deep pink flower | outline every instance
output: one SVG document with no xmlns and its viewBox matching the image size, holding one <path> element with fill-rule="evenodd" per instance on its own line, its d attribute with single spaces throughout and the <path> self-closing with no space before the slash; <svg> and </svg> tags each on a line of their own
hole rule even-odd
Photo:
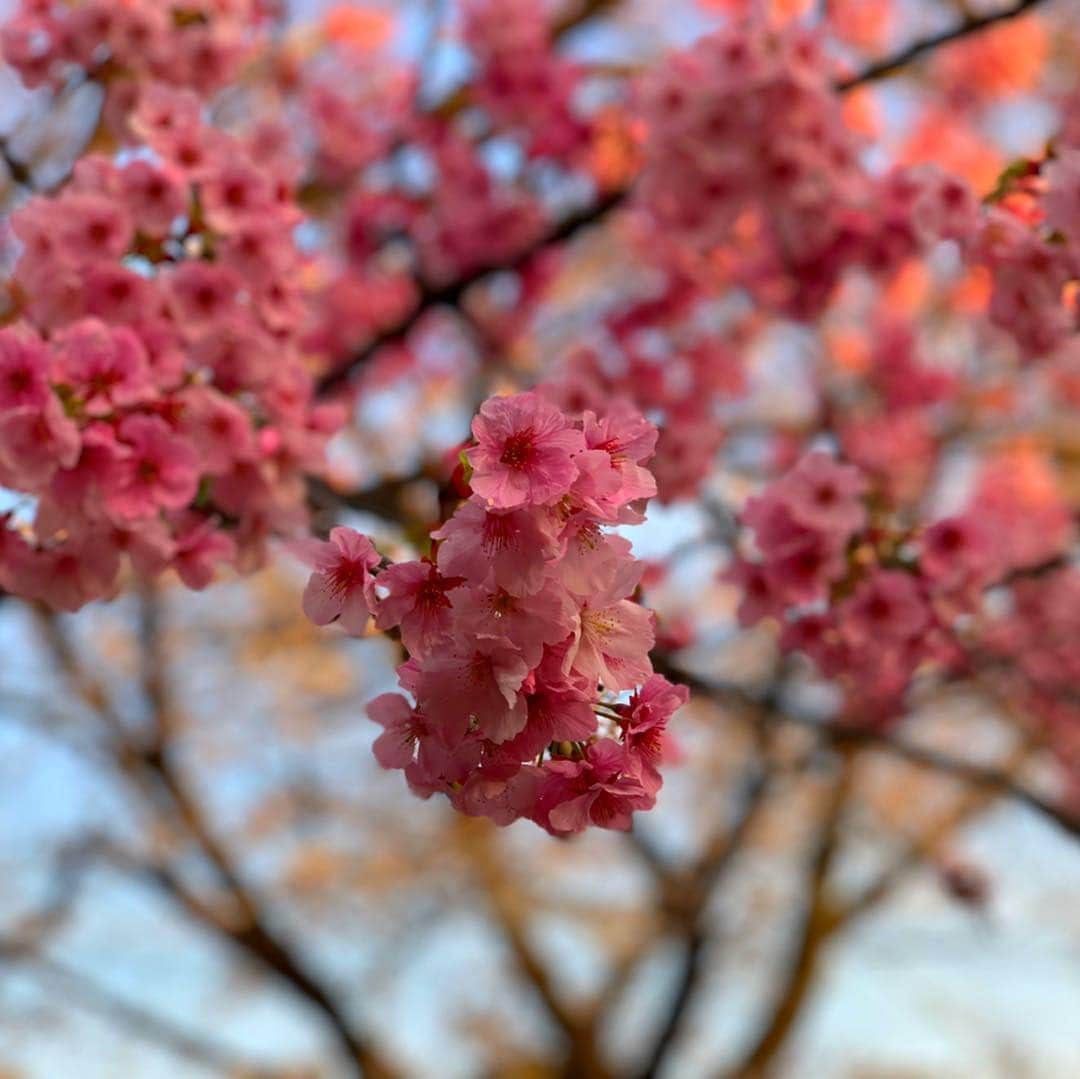
<svg viewBox="0 0 1080 1079">
<path fill-rule="evenodd" d="M 49 354 L 40 337 L 25 324 L 0 329 L 0 411 L 27 406 L 42 407 L 51 392 L 48 381 L 50 362 Z"/>
<path fill-rule="evenodd" d="M 654 795 L 661 782 L 658 765 L 673 752 L 666 726 L 674 713 L 690 699 L 687 687 L 674 685 L 661 675 L 653 674 L 631 698 L 628 704 L 619 706 L 619 711 L 623 716 L 623 740 L 630 757 L 640 765 L 643 786 Z"/>
<path fill-rule="evenodd" d="M 306 587 L 302 603 L 305 614 L 318 626 L 338 621 L 348 633 L 358 635 L 364 632 L 375 603 L 373 570 L 379 565 L 381 558 L 368 537 L 350 528 L 340 526 L 332 529 L 328 543 L 315 540 L 301 541 L 290 546 L 294 553 L 315 570 Z"/>
<path fill-rule="evenodd" d="M 422 733 L 426 733 L 415 712 L 404 696 L 396 693 L 386 693 L 375 698 L 366 706 L 366 713 L 372 720 L 384 728 L 384 732 L 376 738 L 373 748 L 376 759 L 384 769 L 403 769 L 413 763 L 418 739 Z"/>
<path fill-rule="evenodd" d="M 464 736 L 472 722 L 480 733 L 494 742 L 504 742 L 513 737 L 524 727 L 527 717 L 526 701 L 520 690 L 528 673 L 528 666 L 508 639 L 484 637 L 471 642 L 464 640 L 455 642 L 453 648 L 436 654 L 421 669 L 417 691 L 418 704 L 448 745 L 452 745 Z"/>
<path fill-rule="evenodd" d="M 235 560 L 237 553 L 237 545 L 233 537 L 219 528 L 217 520 L 193 514 L 182 517 L 182 524 L 177 527 L 173 551 L 172 565 L 185 585 L 196 591 L 204 589 L 213 581 L 217 567 Z"/>
<path fill-rule="evenodd" d="M 186 212 L 188 201 L 187 187 L 179 173 L 168 166 L 158 166 L 144 160 L 135 160 L 126 165 L 119 173 L 120 190 L 139 230 L 153 237 L 166 235 L 174 221 Z"/>
<path fill-rule="evenodd" d="M 919 566 L 924 576 L 944 587 L 982 582 L 993 569 L 994 553 L 988 534 L 972 513 L 943 519 L 928 528 L 922 536 Z"/>
<path fill-rule="evenodd" d="M 492 508 L 508 509 L 527 504 L 540 505 L 551 503 L 567 492 L 579 472 L 572 458 L 585 448 L 582 433 L 571 426 L 562 411 L 533 392 L 508 397 L 487 399 L 471 427 L 477 445 L 466 452 L 474 473 L 470 481 L 474 492 Z"/>
<path fill-rule="evenodd" d="M 92 416 L 107 415 L 118 407 L 134 405 L 152 399 L 156 393 L 150 378 L 146 354 L 139 338 L 127 327 L 111 327 L 97 319 L 84 319 L 60 331 L 53 340 L 54 376 L 57 381 L 70 387 L 86 412 Z"/>
<path fill-rule="evenodd" d="M 797 465 L 770 488 L 770 494 L 784 503 L 794 520 L 805 527 L 817 530 L 843 543 L 850 535 L 863 527 L 866 520 L 866 511 L 861 499 L 867 488 L 866 480 L 857 468 L 839 463 L 825 453 L 813 452 L 802 458 Z"/>
<path fill-rule="evenodd" d="M 0 462 L 8 485 L 20 489 L 37 489 L 47 484 L 57 469 L 70 467 L 78 460 L 80 441 L 78 429 L 64 413 L 56 397 L 50 394 L 42 406 L 25 406 L 12 409 L 0 415 Z"/>
<path fill-rule="evenodd" d="M 582 831 L 590 824 L 609 829 L 629 830 L 634 810 L 650 808 L 654 800 L 646 791 L 623 746 L 608 738 L 589 745 L 584 761 L 552 760 L 544 765 L 545 780 L 538 798 L 535 812 L 537 820 L 555 834 L 568 834 Z"/>
<path fill-rule="evenodd" d="M 623 567 L 607 589 L 590 597 L 580 610 L 580 622 L 576 644 L 568 654 L 566 668 L 609 690 L 630 689 L 644 681 L 653 672 L 647 655 L 655 642 L 654 617 L 651 611 L 623 597 L 633 592 L 643 567 L 639 564 L 630 563 Z"/>
<path fill-rule="evenodd" d="M 170 297 L 175 316 L 183 328 L 202 327 L 221 320 L 233 310 L 241 283 L 235 272 L 228 268 L 199 261 L 187 261 L 172 271 L 167 283 Z"/>
<path fill-rule="evenodd" d="M 431 536 L 439 542 L 437 561 L 440 569 L 447 576 L 460 576 L 479 583 L 491 583 L 516 595 L 528 595 L 542 587 L 547 563 L 557 554 L 557 545 L 549 530 L 549 522 L 540 510 L 525 508 L 505 512 L 489 511 L 475 501 L 462 506 L 446 524 Z"/>
<path fill-rule="evenodd" d="M 877 570 L 859 585 L 852 596 L 840 607 L 841 633 L 853 644 L 870 644 L 881 647 L 912 639 L 927 629 L 930 621 L 930 610 L 915 578 L 910 574 L 895 570 Z"/>
<path fill-rule="evenodd" d="M 20 583 L 20 591 L 41 600 L 56 610 L 76 611 L 90 601 L 110 597 L 114 589 L 119 566 L 119 558 L 115 547 L 100 533 L 87 532 L 81 536 L 73 537 L 51 549 L 37 551 L 27 567 L 27 578 Z"/>
<path fill-rule="evenodd" d="M 106 494 L 108 509 L 123 521 L 152 515 L 162 509 L 179 509 L 188 505 L 195 497 L 199 479 L 198 457 L 189 442 L 174 432 L 165 421 L 155 416 L 134 414 L 124 418 L 118 429 L 119 440 L 127 450 L 120 463 L 118 481 Z"/>
<path fill-rule="evenodd" d="M 379 575 L 376 592 L 380 597 L 375 610 L 377 627 L 383 631 L 400 625 L 402 640 L 411 655 L 422 657 L 428 655 L 438 643 L 448 637 L 451 626 L 452 606 L 458 599 L 447 595 L 461 586 L 466 578 L 442 576 L 435 565 L 427 562 L 409 562 L 392 565 Z"/>
<path fill-rule="evenodd" d="M 460 614 L 454 628 L 466 637 L 479 636 L 503 636 L 511 640 L 530 669 L 540 662 L 545 645 L 558 645 L 578 630 L 578 612 L 575 603 L 557 581 L 548 579 L 539 591 L 524 597 L 517 597 L 503 589 L 469 588 L 460 595 Z"/>
</svg>

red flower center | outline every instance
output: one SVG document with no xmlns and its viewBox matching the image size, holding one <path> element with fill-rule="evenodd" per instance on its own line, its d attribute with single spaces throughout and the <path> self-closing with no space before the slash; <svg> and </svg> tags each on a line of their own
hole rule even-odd
<svg viewBox="0 0 1080 1079">
<path fill-rule="evenodd" d="M 532 427 L 528 427 L 513 434 L 506 439 L 500 459 L 501 463 L 515 470 L 523 470 L 529 465 L 535 452 L 535 434 Z"/>
</svg>

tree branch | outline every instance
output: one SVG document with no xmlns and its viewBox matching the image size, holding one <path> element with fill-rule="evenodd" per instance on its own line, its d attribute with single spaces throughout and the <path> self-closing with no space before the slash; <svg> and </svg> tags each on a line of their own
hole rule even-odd
<svg viewBox="0 0 1080 1079">
<path fill-rule="evenodd" d="M 872 64 L 857 74 L 836 83 L 836 90 L 842 93 L 863 85 L 895 74 L 907 65 L 938 48 L 1022 15 L 1038 6 L 1044 0 L 1020 0 L 1020 2 L 1009 8 L 982 15 L 968 15 L 955 26 L 940 33 L 917 40 L 894 55 Z"/>
<path fill-rule="evenodd" d="M 214 1075 L 234 1076 L 238 1079 L 285 1079 L 286 1075 L 297 1076 L 296 1070 L 282 1071 L 237 1060 L 234 1054 L 222 1047 L 197 1036 L 179 1025 L 123 998 L 88 975 L 48 957 L 33 947 L 9 938 L 0 938 L 0 960 L 24 965 L 63 987 L 64 999 L 100 1015 L 132 1035 L 206 1069 Z"/>
<path fill-rule="evenodd" d="M 456 821 L 457 833 L 471 864 L 476 870 L 490 908 L 504 935 L 521 973 L 536 993 L 553 1023 L 567 1041 L 569 1052 L 562 1071 L 566 1079 L 605 1079 L 609 1074 L 598 1053 L 591 1016 L 567 1006 L 543 962 L 532 947 L 519 908 L 518 898 L 500 865 L 499 854 L 492 845 L 492 826 L 487 822 L 461 817 Z"/>
<path fill-rule="evenodd" d="M 832 924 L 832 902 L 828 893 L 828 879 L 839 845 L 841 825 L 850 796 L 856 761 L 854 753 L 842 751 L 837 772 L 831 783 L 809 866 L 808 901 L 800 921 L 786 971 L 778 993 L 760 1033 L 731 1074 L 742 1079 L 753 1079 L 764 1074 L 786 1040 L 814 980 L 823 947 L 829 936 Z"/>
<path fill-rule="evenodd" d="M 497 273 L 519 271 L 541 252 L 606 219 L 608 215 L 628 201 L 632 185 L 606 194 L 594 204 L 571 215 L 510 259 L 486 264 L 451 282 L 437 285 L 422 285 L 419 297 L 412 310 L 394 326 L 377 335 L 355 354 L 323 376 L 316 387 L 318 396 L 330 395 L 343 389 L 357 370 L 361 368 L 383 347 L 401 342 L 411 333 L 427 313 L 441 306 L 457 306 L 470 288 Z M 915 41 L 896 54 L 875 63 L 857 74 L 837 81 L 834 86 L 838 93 L 844 93 L 870 82 L 889 76 L 935 48 L 977 33 L 996 24 L 1018 16 L 1037 5 L 1043 0 L 1022 0 L 1015 7 L 993 14 L 969 17 L 950 30 Z M 584 19 L 613 4 L 593 1 L 584 5 L 583 14 L 562 22 L 563 32 Z"/>
<path fill-rule="evenodd" d="M 58 666 L 112 735 L 117 764 L 157 819 L 175 833 L 177 822 L 215 871 L 238 915 L 224 919 L 196 895 L 168 865 L 150 867 L 145 874 L 202 924 L 240 949 L 247 957 L 273 973 L 322 1013 L 357 1075 L 380 1079 L 398 1074 L 360 1036 L 328 988 L 311 972 L 297 950 L 272 928 L 260 901 L 242 878 L 225 846 L 219 842 L 201 807 L 175 767 L 173 757 L 176 723 L 168 690 L 160 637 L 160 623 L 154 593 L 145 590 L 142 596 L 141 629 L 143 652 L 142 688 L 151 710 L 153 733 L 149 742 L 139 744 L 112 708 L 105 687 L 87 674 L 55 615 L 39 609 L 39 617 Z"/>
<path fill-rule="evenodd" d="M 660 884 L 667 894 L 665 905 L 677 916 L 682 929 L 682 969 L 659 1031 L 638 1075 L 643 1079 L 651 1079 L 658 1074 L 680 1036 L 704 977 L 706 952 L 712 936 L 707 917 L 708 905 L 720 878 L 742 846 L 753 822 L 762 807 L 776 774 L 763 738 L 751 763 L 745 773 L 733 823 L 728 828 L 720 830 L 707 845 L 701 858 L 686 879 L 661 877 Z"/>
</svg>

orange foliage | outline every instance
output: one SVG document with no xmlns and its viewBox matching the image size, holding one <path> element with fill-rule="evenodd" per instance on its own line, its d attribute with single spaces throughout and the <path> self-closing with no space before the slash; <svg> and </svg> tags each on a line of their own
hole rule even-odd
<svg viewBox="0 0 1080 1079">
<path fill-rule="evenodd" d="M 842 100 L 842 107 L 845 124 L 852 130 L 861 135 L 872 138 L 880 135 L 881 119 L 876 95 L 872 87 L 866 86 L 846 94 Z"/>
<path fill-rule="evenodd" d="M 928 106 L 901 152 L 900 157 L 902 163 L 934 162 L 947 171 L 959 175 L 968 181 L 978 194 L 992 189 L 1004 166 L 1003 156 L 975 132 L 969 124 L 942 109 L 931 109 Z"/>
<path fill-rule="evenodd" d="M 778 22 L 785 22 L 804 14 L 810 9 L 813 0 L 766 0 L 765 5 L 760 5 L 752 0 L 698 0 L 699 6 L 706 10 L 741 16 L 750 13 L 760 6 L 764 6 L 768 15 Z"/>
<path fill-rule="evenodd" d="M 884 305 L 888 310 L 915 313 L 925 302 L 929 293 L 930 281 L 925 264 L 918 259 L 908 259 L 899 269 L 885 288 L 883 297 Z"/>
<path fill-rule="evenodd" d="M 385 46 L 392 38 L 395 28 L 395 19 L 392 13 L 375 8 L 359 7 L 348 4 L 340 4 L 328 10 L 324 16 L 323 31 L 328 42 L 359 52 L 373 52 Z"/>
<path fill-rule="evenodd" d="M 869 340 L 865 332 L 849 327 L 832 331 L 828 334 L 827 347 L 836 366 L 849 373 L 858 374 L 866 371 L 870 365 L 870 347 Z"/>
<path fill-rule="evenodd" d="M 866 0 L 828 0 L 827 9 L 830 30 L 843 40 L 864 51 L 877 51 L 882 47 L 892 27 L 893 7 L 891 0 L 877 0 L 873 3 Z"/>
<path fill-rule="evenodd" d="M 1005 23 L 962 41 L 943 51 L 935 58 L 934 72 L 947 88 L 954 88 L 966 94 L 973 92 L 990 95 L 1022 92 L 1034 88 L 1047 61 L 1050 49 L 1050 37 L 1045 23 L 1034 15 Z"/>
<path fill-rule="evenodd" d="M 960 313 L 974 314 L 985 310 L 989 302 L 992 286 L 990 271 L 984 266 L 973 266 L 953 287 L 949 298 L 952 307 Z"/>
<path fill-rule="evenodd" d="M 643 132 L 628 122 L 618 109 L 605 110 L 598 116 L 595 127 L 595 135 L 591 148 L 590 169 L 599 186 L 605 190 L 613 190 L 625 186 L 639 170 L 641 160 L 640 147 Z"/>
</svg>

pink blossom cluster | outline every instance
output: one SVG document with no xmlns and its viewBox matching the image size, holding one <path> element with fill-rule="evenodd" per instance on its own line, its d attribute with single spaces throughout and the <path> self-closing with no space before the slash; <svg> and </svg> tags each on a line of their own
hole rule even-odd
<svg viewBox="0 0 1080 1079">
<path fill-rule="evenodd" d="M 543 391 L 568 411 L 578 413 L 588 409 L 601 413 L 613 400 L 621 400 L 658 419 L 659 433 L 656 454 L 650 464 L 662 502 L 695 498 L 705 477 L 711 472 L 726 432 L 718 419 L 719 406 L 738 397 L 746 389 L 744 366 L 733 342 L 717 332 L 702 332 L 695 324 L 695 315 L 704 298 L 701 290 L 688 276 L 670 268 L 664 273 L 663 286 L 653 295 L 627 304 L 605 319 L 603 341 L 595 346 L 579 346 L 568 356 L 563 375 L 544 384 Z"/>
<path fill-rule="evenodd" d="M 754 556 L 737 556 L 723 575 L 740 590 L 739 622 L 746 627 L 771 617 L 781 624 L 780 648 L 805 654 L 825 677 L 837 679 L 845 688 L 851 720 L 880 723 L 897 718 L 913 675 L 924 666 L 948 673 L 970 670 L 989 614 L 985 596 L 1011 578 L 1060 561 L 1075 536 L 1067 505 L 1041 485 L 1040 476 L 1011 458 L 985 460 L 961 512 L 925 523 L 904 518 L 911 516 L 860 469 L 813 451 L 747 503 L 739 519 L 753 534 Z M 1046 592 L 1042 581 L 1017 584 L 1015 614 L 995 624 L 986 640 L 1004 656 L 1022 638 L 1030 643 L 1032 656 L 1020 665 L 1063 671 L 1050 651 L 1035 657 L 1041 637 L 1040 619 L 1030 617 Z M 1065 641 L 1070 623 L 1065 619 L 1044 639 Z M 1053 620 L 1060 605 L 1056 598 L 1045 614 Z M 1060 578 L 1074 590 L 1072 577 Z"/>
<path fill-rule="evenodd" d="M 667 751 L 666 723 L 688 694 L 652 671 L 653 614 L 632 599 L 645 566 L 632 557 L 630 542 L 606 528 L 642 521 L 641 506 L 656 490 L 645 463 L 654 452 L 656 429 L 625 406 L 574 421 L 535 392 L 486 400 L 473 424 L 474 443 L 466 450 L 472 493 L 434 534 L 431 558 L 386 566 L 366 536 L 336 528 L 328 543 L 310 542 L 299 549 L 315 570 L 305 592 L 304 609 L 318 625 L 338 620 L 350 633 L 362 632 L 371 613 L 377 628 L 398 632 L 410 658 L 397 671 L 404 694 L 384 694 L 369 705 L 369 715 L 386 729 L 374 746 L 383 766 L 403 769 L 412 789 L 425 797 L 443 791 L 460 811 L 506 823 L 525 816 L 558 835 L 594 826 L 627 829 L 634 811 L 651 808 L 661 783 L 659 767 Z"/>
<path fill-rule="evenodd" d="M 0 32 L 0 50 L 28 87 L 50 85 L 58 89 L 81 72 L 106 82 L 110 99 L 105 114 L 122 118 L 141 85 L 153 81 L 191 89 L 206 97 L 232 81 L 258 42 L 260 25 L 273 6 L 271 0 L 29 0 L 21 0 L 18 10 Z"/>
<path fill-rule="evenodd" d="M 479 68 L 471 85 L 473 98 L 499 126 L 522 132 L 528 152 L 532 155 L 569 159 L 589 143 L 589 125 L 576 113 L 574 97 L 582 75 L 576 66 L 553 50 L 545 5 L 539 0 L 470 0 L 465 9 L 464 38 Z"/>
<path fill-rule="evenodd" d="M 1024 710 L 1043 725 L 1050 747 L 1061 762 L 1069 784 L 1068 799 L 1072 805 L 1080 805 L 1080 701 L 1076 692 L 1080 671 L 1080 571 L 1068 565 L 1053 572 L 1017 581 L 1011 588 L 1008 609 L 989 623 L 979 640 L 995 682 L 1007 699 L 1020 702 Z"/>
<path fill-rule="evenodd" d="M 145 88 L 131 122 L 143 139 L 141 151 L 122 164 L 100 155 L 85 157 L 59 195 L 34 197 L 12 216 L 13 227 L 23 249 L 12 282 L 22 319 L 0 333 L 0 464 L 4 485 L 33 499 L 7 521 L 0 571 L 4 587 L 68 610 L 113 592 L 124 552 L 140 573 L 155 574 L 172 565 L 190 587 L 205 587 L 221 562 L 251 568 L 263 562 L 267 537 L 298 532 L 306 523 L 304 475 L 321 470 L 326 440 L 340 422 L 340 408 L 315 403 L 312 380 L 296 344 L 306 310 L 296 281 L 301 261 L 290 234 L 298 216 L 291 197 L 295 171 L 288 157 L 270 152 L 263 132 L 236 138 L 206 124 L 195 94 L 152 84 Z"/>
<path fill-rule="evenodd" d="M 860 470 L 818 451 L 804 456 L 796 466 L 747 503 L 740 519 L 753 533 L 756 558 L 738 557 L 723 575 L 740 589 L 739 622 L 746 627 L 770 617 L 782 622 L 781 648 L 809 656 L 825 676 L 841 680 L 848 692 L 849 706 L 859 708 L 859 720 L 878 724 L 895 718 L 913 674 L 925 664 L 950 669 L 963 659 L 951 628 L 957 614 L 974 609 L 981 591 L 998 569 L 991 540 L 975 512 L 942 519 L 912 535 L 871 520 L 868 508 L 870 486 Z"/>
<path fill-rule="evenodd" d="M 780 30 L 754 20 L 731 24 L 671 57 L 642 80 L 641 109 L 648 130 L 638 197 L 662 231 L 683 244 L 705 248 L 742 239 L 744 253 L 737 273 L 761 301 L 804 318 L 819 314 L 845 269 L 856 265 L 878 274 L 895 269 L 903 259 L 938 240 L 966 238 L 975 224 L 977 204 L 966 184 L 929 166 L 899 169 L 875 178 L 861 165 L 859 143 L 844 121 L 839 99 L 830 84 L 830 69 L 816 34 L 795 24 Z"/>
</svg>

